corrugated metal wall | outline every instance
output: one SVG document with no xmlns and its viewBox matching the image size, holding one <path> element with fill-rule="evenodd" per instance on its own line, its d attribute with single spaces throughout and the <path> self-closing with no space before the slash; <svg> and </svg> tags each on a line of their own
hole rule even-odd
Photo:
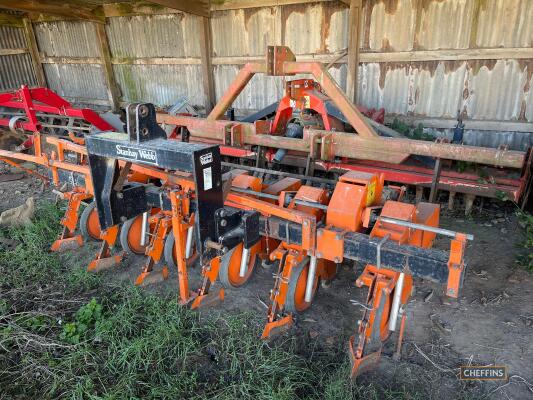
<svg viewBox="0 0 533 400">
<path fill-rule="evenodd" d="M 297 4 L 272 7 L 219 11 L 211 12 L 211 25 L 213 40 L 213 63 L 217 65 L 217 57 L 263 56 L 266 52 L 266 45 L 285 44 L 297 55 L 326 55 L 347 49 L 348 10 L 344 4 L 339 2 L 322 2 L 318 3 Z M 258 110 L 279 99 L 282 94 L 283 82 L 280 78 L 260 76 L 255 76 L 233 106 L 237 109 Z M 229 85 L 241 66 L 224 64 L 214 66 L 216 96 L 219 98 Z M 346 82 L 346 66 L 336 65 L 329 70 L 344 90 Z"/>
<path fill-rule="evenodd" d="M 82 57 L 100 58 L 100 54 L 97 45 L 97 38 L 94 24 L 90 22 L 71 21 L 40 22 L 33 25 L 40 55 L 53 61 L 44 65 L 44 70 L 49 87 L 65 98 L 81 103 L 95 101 L 105 102 L 108 98 L 103 69 L 101 65 L 97 64 L 71 63 L 62 63 L 60 59 L 53 59 L 57 57 L 71 58 Z"/>
<path fill-rule="evenodd" d="M 149 101 L 164 107 L 174 104 L 180 97 L 187 97 L 191 104 L 203 107 L 204 103 L 204 96 L 202 86 L 201 66 L 199 61 L 200 53 L 199 31 L 202 18 L 193 15 L 182 13 L 174 13 L 166 15 L 158 15 L 109 18 L 106 28 L 112 57 L 125 60 L 126 64 L 118 64 L 113 66 L 115 75 L 123 95 L 122 100 L 127 102 L 136 101 Z M 183 64 L 179 65 L 156 64 L 157 60 L 149 61 L 150 58 L 154 59 L 165 58 L 191 59 L 198 58 L 196 64 L 192 65 Z M 128 62 L 132 59 L 145 58 L 145 64 L 135 65 Z"/>
<path fill-rule="evenodd" d="M 533 48 L 533 0 L 363 0 L 360 42 L 361 58 L 358 77 L 358 103 L 370 107 L 384 107 L 389 114 L 405 114 L 423 117 L 453 118 L 459 109 L 465 110 L 469 118 L 529 122 L 533 119 L 533 59 L 513 58 L 514 53 L 485 60 L 455 60 L 450 56 L 444 61 L 426 61 L 437 53 L 458 51 L 470 54 L 487 49 Z M 106 30 L 113 59 L 113 69 L 122 93 L 122 101 L 150 101 L 162 106 L 169 105 L 184 95 L 196 106 L 204 106 L 204 97 L 200 59 L 200 41 L 201 17 L 174 12 L 167 14 L 107 18 Z M 302 57 L 332 58 L 347 47 L 348 7 L 340 1 L 320 2 L 211 12 L 211 29 L 213 44 L 212 60 L 216 95 L 218 99 L 235 76 L 246 58 L 264 56 L 267 44 L 285 44 Z M 69 98 L 106 103 L 108 97 L 94 23 L 66 21 L 34 23 L 39 50 L 45 61 L 45 72 L 50 87 Z M 240 110 L 257 110 L 276 100 L 282 93 L 283 79 L 257 76 L 233 105 Z M 0 57 L 0 66 L 3 72 L 2 89 L 18 86 L 21 80 L 34 83 L 34 78 L 26 76 L 31 69 L 27 54 Z M 5 28 L 0 33 L 0 46 L 24 46 L 17 28 Z M 346 63 L 342 60 L 329 69 L 342 88 L 346 86 Z M 91 63 L 76 61 L 76 57 L 92 58 Z"/>
<path fill-rule="evenodd" d="M 383 61 L 361 63 L 359 68 L 358 103 L 370 107 L 384 107 L 388 113 L 407 114 L 441 118 L 454 118 L 459 109 L 466 111 L 469 118 L 511 121 L 533 121 L 533 60 L 498 59 L 490 60 L 390 62 L 398 52 L 415 52 L 424 50 L 533 47 L 533 0 L 367 0 L 363 2 L 360 48 L 363 61 L 365 52 L 383 54 Z M 330 54 L 346 48 L 348 11 L 342 2 L 324 2 L 251 9 L 212 12 L 212 26 L 215 63 L 217 57 L 256 56 L 264 54 L 266 44 L 279 43 L 287 45 L 298 55 Z M 266 105 L 281 94 L 282 85 L 269 78 L 254 78 L 251 88 L 241 95 L 235 107 L 257 109 Z M 214 66 L 217 97 L 225 90 L 238 70 L 238 65 L 228 65 L 228 58 L 223 65 Z M 329 70 L 344 89 L 346 84 L 346 64 L 337 64 Z"/>
<path fill-rule="evenodd" d="M 454 117 L 459 109 L 465 110 L 470 118 L 500 120 L 533 121 L 533 95 L 530 89 L 533 85 L 533 60 L 500 59 L 496 60 L 448 61 L 427 61 L 404 63 L 385 62 L 381 63 L 363 63 L 360 67 L 359 102 L 366 106 L 383 107 L 390 113 L 421 115 L 431 117 Z M 449 49 L 510 48 L 533 47 L 533 1 L 525 0 L 431 0 L 427 1 L 407 0 L 381 1 L 365 1 L 362 41 L 362 52 L 388 52 Z"/>
<path fill-rule="evenodd" d="M 0 55 L 0 91 L 4 91 L 17 89 L 23 84 L 27 84 L 31 86 L 36 86 L 36 80 L 31 61 L 30 55 L 27 53 Z M 0 26 L 0 50 L 27 49 L 27 45 L 22 28 L 6 26 Z"/>
</svg>

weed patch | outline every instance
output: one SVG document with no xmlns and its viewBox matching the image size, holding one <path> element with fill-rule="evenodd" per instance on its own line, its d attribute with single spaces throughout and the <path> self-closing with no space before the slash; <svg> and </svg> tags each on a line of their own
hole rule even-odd
<svg viewBox="0 0 533 400">
<path fill-rule="evenodd" d="M 517 261 L 518 265 L 530 272 L 533 272 L 533 215 L 523 211 L 519 211 L 517 214 L 519 220 L 519 224 L 523 229 L 523 240 L 521 246 L 524 251 L 523 255 L 519 256 Z"/>
<path fill-rule="evenodd" d="M 50 399 L 55 398 L 84 399 L 179 399 L 183 398 L 252 399 L 379 399 L 416 398 L 416 390 L 393 391 L 369 384 L 356 386 L 348 378 L 349 368 L 344 350 L 332 351 L 294 337 L 281 338 L 271 343 L 259 341 L 262 320 L 252 314 L 216 315 L 214 311 L 203 314 L 179 306 L 176 295 L 151 295 L 135 287 L 110 283 L 112 279 L 103 279 L 85 272 L 84 265 L 74 254 L 60 256 L 47 250 L 59 231 L 60 212 L 53 204 L 40 205 L 34 225 L 2 231 L 1 236 L 17 243 L 14 249 L 0 248 L 0 386 L 5 397 Z"/>
</svg>

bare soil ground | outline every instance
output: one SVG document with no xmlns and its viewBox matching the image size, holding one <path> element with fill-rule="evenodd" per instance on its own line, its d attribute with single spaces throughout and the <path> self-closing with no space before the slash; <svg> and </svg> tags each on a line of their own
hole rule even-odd
<svg viewBox="0 0 533 400">
<path fill-rule="evenodd" d="M 486 202 L 483 210 L 475 209 L 471 217 L 466 217 L 459 212 L 442 211 L 441 227 L 474 234 L 475 240 L 467 246 L 468 269 L 463 289 L 457 302 L 442 297 L 442 287 L 427 282 L 415 281 L 415 293 L 407 308 L 407 321 L 402 358 L 399 362 L 392 360 L 393 344 L 388 345 L 377 370 L 359 378 L 364 382 L 391 388 L 417 388 L 424 398 L 441 399 L 484 397 L 499 399 L 518 399 L 533 398 L 533 281 L 533 275 L 516 268 L 515 261 L 522 235 L 512 206 L 497 202 Z M 316 343 L 333 351 L 346 348 L 348 337 L 353 334 L 363 309 L 350 303 L 350 298 L 363 302 L 366 290 L 356 288 L 354 283 L 363 266 L 347 264 L 340 268 L 338 276 L 328 288 L 320 288 L 312 307 L 298 318 L 295 327 L 285 334 L 302 336 L 311 353 Z M 265 315 L 269 292 L 273 284 L 272 270 L 259 267 L 250 282 L 241 289 L 227 291 L 225 302 L 199 312 L 206 313 L 217 312 L 228 313 L 246 310 Z M 38 179 L 27 177 L 22 180 L 0 183 L 0 212 L 22 204 L 30 196 L 54 201 L 55 195 L 47 188 L 41 191 L 41 183 Z M 508 382 L 459 381 L 457 377 L 459 365 L 506 365 L 510 378 Z M 141 257 L 129 257 L 118 271 L 106 273 L 108 278 L 133 282 L 142 265 Z M 172 270 L 169 279 L 145 290 L 177 292 L 176 272 Z M 76 254 L 90 260 L 97 247 L 95 243 L 89 243 Z M 190 271 L 192 289 L 198 287 L 200 281 L 198 268 Z M 442 239 L 437 242 L 436 247 L 447 248 L 449 241 Z M 9 167 L 1 166 L 0 174 L 11 172 Z"/>
</svg>

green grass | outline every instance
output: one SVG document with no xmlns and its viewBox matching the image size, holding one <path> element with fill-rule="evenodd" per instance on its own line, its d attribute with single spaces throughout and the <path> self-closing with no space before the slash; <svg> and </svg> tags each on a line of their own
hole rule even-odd
<svg viewBox="0 0 533 400">
<path fill-rule="evenodd" d="M 519 210 L 517 213 L 519 224 L 523 229 L 523 238 L 520 244 L 521 250 L 521 254 L 517 260 L 518 265 L 533 274 L 533 215 L 524 211 Z"/>
<path fill-rule="evenodd" d="M 421 398 L 414 389 L 395 391 L 371 384 L 357 386 L 348 379 L 349 369 L 344 350 L 327 351 L 303 339 L 289 336 L 267 344 L 258 339 L 263 321 L 260 317 L 244 313 L 234 315 L 218 314 L 214 311 L 201 314 L 179 306 L 175 295 L 154 295 L 130 286 L 108 283 L 113 280 L 86 273 L 83 267 L 88 260 L 76 260 L 76 252 L 61 257 L 47 250 L 59 231 L 60 212 L 54 205 L 44 204 L 39 207 L 34 224 L 28 227 L 4 230 L 0 235 L 19 243 L 14 250 L 0 248 L 0 387 L 7 398 L 130 399 L 205 399 L 372 399 Z"/>
</svg>

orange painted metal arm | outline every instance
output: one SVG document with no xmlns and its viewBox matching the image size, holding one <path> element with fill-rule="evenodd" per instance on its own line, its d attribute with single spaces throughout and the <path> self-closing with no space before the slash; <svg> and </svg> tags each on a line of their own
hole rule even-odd
<svg viewBox="0 0 533 400">
<path fill-rule="evenodd" d="M 319 82 L 327 96 L 334 100 L 336 105 L 356 131 L 360 135 L 364 137 L 378 137 L 377 132 L 367 123 L 365 118 L 351 102 L 326 69 L 326 66 L 321 63 L 315 62 L 285 62 L 283 66 L 285 74 L 295 74 L 310 73 Z"/>
<path fill-rule="evenodd" d="M 229 193 L 226 199 L 226 205 L 248 210 L 252 210 L 260 212 L 263 216 L 273 216 L 302 225 L 302 248 L 314 256 L 316 243 L 316 219 L 314 215 L 309 214 L 293 209 L 289 209 L 282 207 L 260 200 L 252 198 L 247 196 Z"/>
<path fill-rule="evenodd" d="M 246 86 L 255 73 L 266 72 L 266 65 L 263 63 L 247 63 L 239 72 L 234 80 L 208 116 L 207 115 L 207 120 L 211 121 L 219 119 L 223 117 L 226 111 Z"/>
</svg>

